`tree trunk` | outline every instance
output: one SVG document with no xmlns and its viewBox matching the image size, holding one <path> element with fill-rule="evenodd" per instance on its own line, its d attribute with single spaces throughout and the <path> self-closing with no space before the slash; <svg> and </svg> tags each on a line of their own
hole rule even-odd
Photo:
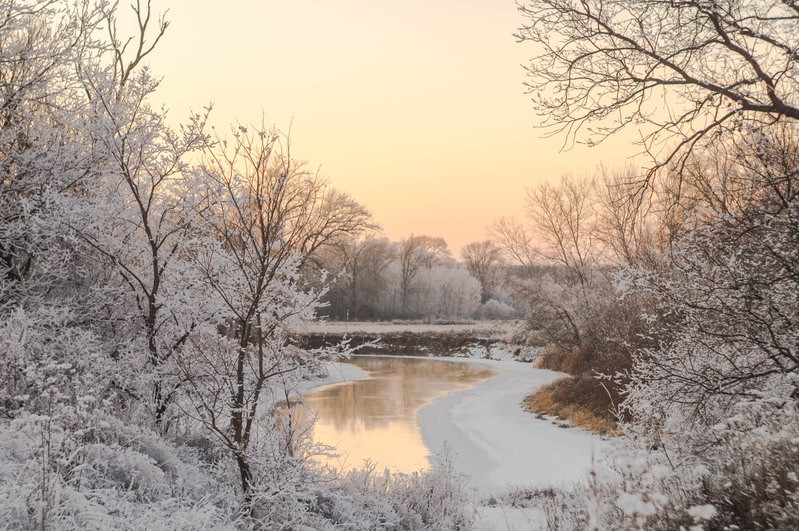
<svg viewBox="0 0 799 531">
<path fill-rule="evenodd" d="M 236 461 L 239 469 L 242 488 L 245 498 L 245 500 L 249 502 L 251 497 L 251 491 L 252 474 L 250 466 L 244 454 L 236 452 Z"/>
</svg>

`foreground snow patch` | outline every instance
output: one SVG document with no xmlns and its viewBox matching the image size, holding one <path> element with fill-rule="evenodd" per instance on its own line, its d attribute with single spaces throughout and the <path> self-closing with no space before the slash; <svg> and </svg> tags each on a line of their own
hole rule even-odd
<svg viewBox="0 0 799 531">
<path fill-rule="evenodd" d="M 501 493 L 512 487 L 539 488 L 552 485 L 563 486 L 584 480 L 593 460 L 599 459 L 611 447 L 611 442 L 590 433 L 575 428 L 565 429 L 548 421 L 538 419 L 521 408 L 522 399 L 538 387 L 560 378 L 563 374 L 512 361 L 466 360 L 460 358 L 456 360 L 486 364 L 495 370 L 496 375 L 468 389 L 447 395 L 420 409 L 418 419 L 424 441 L 433 453 L 441 452 L 447 442 L 453 452 L 455 468 L 470 476 L 473 487 L 483 496 Z"/>
</svg>

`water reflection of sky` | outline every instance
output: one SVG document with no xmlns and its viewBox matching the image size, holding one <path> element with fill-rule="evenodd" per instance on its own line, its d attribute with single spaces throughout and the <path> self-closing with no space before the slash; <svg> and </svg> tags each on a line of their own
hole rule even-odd
<svg viewBox="0 0 799 531">
<path fill-rule="evenodd" d="M 469 387 L 491 375 L 491 369 L 481 365 L 459 362 L 389 357 L 355 356 L 349 362 L 369 372 L 372 378 L 326 388 L 309 393 L 305 398 L 306 405 L 319 416 L 313 434 L 316 441 L 337 447 L 341 457 L 327 461 L 334 466 L 348 468 L 360 466 L 366 459 L 395 471 L 409 472 L 429 467 L 429 453 L 423 442 L 416 420 L 417 409 L 450 392 Z"/>
</svg>

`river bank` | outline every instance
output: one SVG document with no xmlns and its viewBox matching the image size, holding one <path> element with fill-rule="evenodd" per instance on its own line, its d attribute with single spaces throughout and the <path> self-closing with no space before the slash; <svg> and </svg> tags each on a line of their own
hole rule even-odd
<svg viewBox="0 0 799 531">
<path fill-rule="evenodd" d="M 524 345 L 518 321 L 481 321 L 462 323 L 377 322 L 358 322 L 320 321 L 306 324 L 292 330 L 293 339 L 299 347 L 308 350 L 335 347 L 345 342 L 357 353 L 371 353 L 391 355 L 406 355 L 476 357 L 486 357 L 490 359 L 512 357 L 521 361 L 533 361 L 538 355 L 538 349 Z"/>
<path fill-rule="evenodd" d="M 511 488 L 538 489 L 561 486 L 585 480 L 593 459 L 603 455 L 612 442 L 580 429 L 569 429 L 545 419 L 541 419 L 524 410 L 522 402 L 525 397 L 540 387 L 563 377 L 563 373 L 535 368 L 531 365 L 508 360 L 481 360 L 471 359 L 463 361 L 485 364 L 496 373 L 486 380 L 466 389 L 449 394 L 420 409 L 418 419 L 424 440 L 433 453 L 441 452 L 446 443 L 454 453 L 456 467 L 471 476 L 474 487 L 484 496 L 498 494 Z"/>
</svg>

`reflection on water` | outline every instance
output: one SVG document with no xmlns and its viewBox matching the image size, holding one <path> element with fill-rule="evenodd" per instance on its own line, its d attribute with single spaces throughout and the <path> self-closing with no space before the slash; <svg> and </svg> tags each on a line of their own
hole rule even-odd
<svg viewBox="0 0 799 531">
<path fill-rule="evenodd" d="M 469 387 L 491 375 L 492 371 L 484 366 L 460 362 L 390 357 L 356 356 L 347 361 L 371 373 L 371 379 L 351 382 L 310 392 L 305 398 L 306 406 L 318 414 L 318 419 L 314 431 L 314 437 L 317 442 L 337 447 L 341 456 L 337 459 L 330 459 L 328 463 L 339 468 L 358 467 L 368 458 L 380 467 L 387 467 L 394 471 L 410 472 L 428 467 L 430 454 L 423 442 L 416 420 L 416 412 L 422 406 L 430 403 L 436 398 L 457 390 Z"/>
</svg>

